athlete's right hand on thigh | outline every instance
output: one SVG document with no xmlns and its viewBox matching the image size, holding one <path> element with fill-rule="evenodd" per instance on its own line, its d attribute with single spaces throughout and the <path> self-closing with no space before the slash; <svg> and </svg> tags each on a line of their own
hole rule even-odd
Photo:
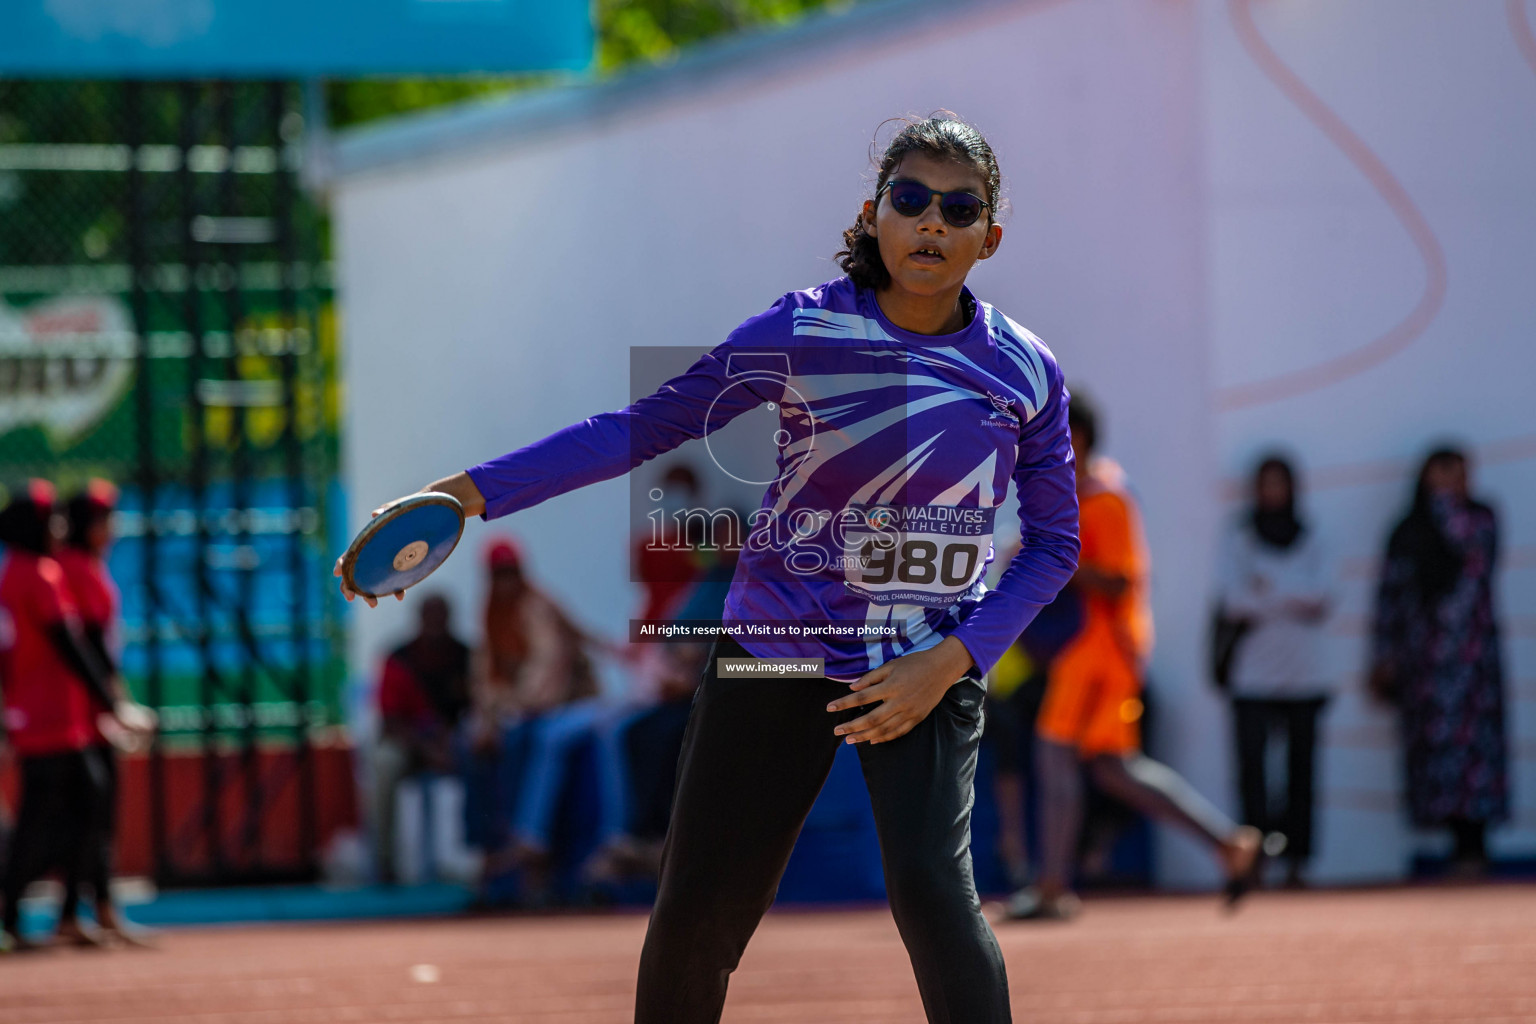
<svg viewBox="0 0 1536 1024">
<path fill-rule="evenodd" d="M 972 664 L 970 653 L 958 639 L 948 636 L 938 646 L 895 658 L 866 673 L 849 686 L 853 693 L 830 703 L 826 709 L 833 713 L 873 703 L 880 704 L 874 710 L 836 727 L 834 733 L 845 738 L 846 743 L 882 743 L 902 737 L 924 719 L 942 699 L 949 687 L 959 680 Z"/>
</svg>

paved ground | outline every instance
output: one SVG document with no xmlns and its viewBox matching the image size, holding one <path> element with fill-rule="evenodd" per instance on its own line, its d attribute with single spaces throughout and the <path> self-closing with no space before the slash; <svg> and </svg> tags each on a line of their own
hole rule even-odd
<svg viewBox="0 0 1536 1024">
<path fill-rule="evenodd" d="M 1004 927 L 1001 932 L 1019 1024 L 1180 1024 L 1184 1022 L 1480 1022 L 1536 1022 L 1536 887 L 1492 887 L 1260 895 L 1233 918 L 1220 916 L 1210 898 L 1097 899 L 1077 923 Z M 528 1022 L 614 1024 L 627 1021 L 644 917 L 633 915 L 323 925 L 216 927 L 167 931 L 158 951 L 99 953 L 64 951 L 0 958 L 0 1024 L 85 1021 L 125 1024 L 314 1024 L 318 1022 Z M 908 963 L 886 910 L 773 913 L 759 932 L 732 984 L 726 1022 L 881 1022 L 919 1024 L 923 1019 Z"/>
</svg>

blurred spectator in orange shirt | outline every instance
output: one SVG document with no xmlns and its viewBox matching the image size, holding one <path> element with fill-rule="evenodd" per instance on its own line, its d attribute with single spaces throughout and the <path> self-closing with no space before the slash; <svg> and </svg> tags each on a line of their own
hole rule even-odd
<svg viewBox="0 0 1536 1024">
<path fill-rule="evenodd" d="M 1238 898 L 1251 882 L 1259 860 L 1262 836 L 1256 828 L 1235 825 L 1170 769 L 1141 752 L 1142 677 L 1154 638 L 1148 593 L 1149 560 L 1137 508 L 1118 465 L 1094 454 L 1098 438 L 1097 415 L 1081 395 L 1074 395 L 1069 412 L 1080 512 L 1081 551 L 1078 569 L 1069 585 L 1084 598 L 1084 627 L 1053 660 L 1038 721 L 1037 767 L 1041 789 L 1042 867 L 1037 886 L 1020 889 L 1010 899 L 1005 916 L 1014 919 L 1058 919 L 1073 916 L 1078 905 L 1069 885 L 1083 814 L 1083 769 L 1099 790 L 1147 816 L 1176 824 L 1207 842 L 1223 864 L 1230 898 Z"/>
</svg>

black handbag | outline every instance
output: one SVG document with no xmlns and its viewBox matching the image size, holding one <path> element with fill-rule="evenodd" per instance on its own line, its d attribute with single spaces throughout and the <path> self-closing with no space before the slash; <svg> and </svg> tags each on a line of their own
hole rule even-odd
<svg viewBox="0 0 1536 1024">
<path fill-rule="evenodd" d="M 1252 620 L 1230 615 L 1223 605 L 1218 603 L 1213 615 L 1210 639 L 1210 668 L 1213 681 L 1218 688 L 1225 691 L 1230 689 L 1232 668 L 1238 645 L 1252 627 Z"/>
</svg>

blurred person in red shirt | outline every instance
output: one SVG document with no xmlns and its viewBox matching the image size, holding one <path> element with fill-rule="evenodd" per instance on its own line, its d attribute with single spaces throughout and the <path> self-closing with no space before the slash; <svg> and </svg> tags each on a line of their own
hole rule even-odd
<svg viewBox="0 0 1536 1024">
<path fill-rule="evenodd" d="M 453 763 L 452 742 L 454 732 L 469 707 L 469 649 L 451 632 L 451 607 L 445 596 L 433 593 L 420 602 L 418 635 L 389 654 L 384 664 L 377 693 L 381 729 L 374 750 L 373 818 L 375 863 L 382 881 L 392 885 L 396 879 L 394 852 L 396 794 L 402 781 L 415 775 L 451 772 Z"/>
<path fill-rule="evenodd" d="M 643 605 L 639 618 L 644 621 L 666 618 L 687 596 L 700 571 L 693 544 L 679 532 L 697 523 L 685 514 L 699 504 L 700 486 L 696 474 L 689 466 L 680 464 L 670 467 L 661 478 L 659 491 L 660 517 L 650 520 L 649 527 L 635 536 L 633 547 L 633 565 L 636 578 L 643 588 Z"/>
<path fill-rule="evenodd" d="M 110 695 L 117 705 L 131 700 L 118 672 L 120 593 L 106 566 L 106 555 L 111 542 L 111 516 L 117 504 L 118 490 L 107 481 L 95 479 L 65 505 L 69 534 L 56 556 L 79 615 L 83 636 L 110 678 Z M 144 939 L 124 926 L 112 902 L 110 892 L 119 780 L 115 742 L 132 744 L 119 734 L 110 739 L 101 727 L 100 716 L 91 717 L 92 737 L 86 753 L 102 787 L 83 862 L 71 865 L 65 875 L 65 886 L 58 927 L 59 938 L 77 945 L 97 945 L 105 943 L 142 944 Z M 81 882 L 91 884 L 98 929 L 83 925 L 78 916 Z"/>
<path fill-rule="evenodd" d="M 0 891 L 3 895 L 0 948 L 28 949 L 34 945 L 19 934 L 20 898 L 29 884 L 54 869 L 88 871 L 93 857 L 92 834 L 107 787 L 100 766 L 87 752 L 97 734 L 96 717 L 104 712 L 126 731 L 139 732 L 152 728 L 140 707 L 116 698 L 113 677 L 85 636 L 61 566 L 54 557 L 65 523 L 56 510 L 52 485 L 33 480 L 0 514 L 0 541 L 8 550 L 0 580 L 0 680 L 8 742 L 19 762 L 21 781 L 20 809 Z"/>
</svg>

